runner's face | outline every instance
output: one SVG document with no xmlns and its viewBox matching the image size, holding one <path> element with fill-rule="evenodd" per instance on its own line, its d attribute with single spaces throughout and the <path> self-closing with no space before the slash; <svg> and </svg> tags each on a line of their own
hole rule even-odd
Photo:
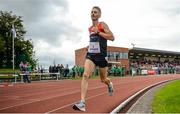
<svg viewBox="0 0 180 114">
<path fill-rule="evenodd" d="M 93 21 L 97 21 L 100 16 L 100 14 L 99 10 L 98 10 L 95 8 L 93 8 L 91 12 L 91 18 Z"/>
</svg>

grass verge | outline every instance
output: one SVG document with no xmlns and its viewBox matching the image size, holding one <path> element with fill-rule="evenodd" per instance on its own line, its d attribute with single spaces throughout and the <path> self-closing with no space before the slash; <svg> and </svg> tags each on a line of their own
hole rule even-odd
<svg viewBox="0 0 180 114">
<path fill-rule="evenodd" d="M 158 91 L 156 92 L 154 98 L 152 102 L 152 109 L 153 113 L 180 113 L 180 80 L 177 80 L 172 82 L 167 85 L 166 85 Z"/>
</svg>

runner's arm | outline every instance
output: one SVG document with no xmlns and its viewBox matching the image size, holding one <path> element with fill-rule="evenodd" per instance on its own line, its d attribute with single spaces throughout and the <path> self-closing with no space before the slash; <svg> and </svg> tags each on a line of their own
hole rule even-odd
<svg viewBox="0 0 180 114">
<path fill-rule="evenodd" d="M 103 37 L 107 39 L 108 40 L 114 41 L 114 35 L 113 34 L 106 23 L 105 24 L 103 21 L 102 26 L 104 30 L 104 32 L 99 32 L 98 34 Z"/>
<path fill-rule="evenodd" d="M 88 51 L 89 45 L 86 47 L 86 51 Z"/>
</svg>

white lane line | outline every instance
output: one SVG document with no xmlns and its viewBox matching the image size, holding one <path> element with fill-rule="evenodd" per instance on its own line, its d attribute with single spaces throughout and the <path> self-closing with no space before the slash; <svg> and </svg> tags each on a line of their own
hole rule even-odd
<svg viewBox="0 0 180 114">
<path fill-rule="evenodd" d="M 50 111 L 46 112 L 46 114 L 55 112 L 56 111 L 70 106 L 76 104 L 74 103 L 79 102 L 77 101 L 72 103 L 71 103 L 58 108 L 54 109 Z M 100 96 L 100 95 L 107 94 L 107 92 L 103 92 L 105 93 L 98 94 L 87 98 L 86 100 L 87 100 Z M 164 82 L 162 81 L 160 82 L 158 83 L 160 83 Z M 117 84 L 115 85 L 119 85 L 121 84 Z M 165 81 L 167 81 L 166 79 Z M 155 85 L 154 83 L 153 85 Z M 146 86 L 146 88 L 147 88 L 147 87 Z"/>
<path fill-rule="evenodd" d="M 42 91 L 36 94 L 29 95 L 29 94 L 21 96 L 18 97 L 22 99 L 24 99 L 22 98 L 37 96 L 35 95 L 39 95 L 43 94 L 41 95 L 47 94 L 51 94 L 55 92 L 64 92 L 65 90 L 69 90 L 67 91 L 71 90 L 78 89 L 77 87 L 75 88 L 63 89 L 59 89 L 55 91 L 53 90 L 54 88 L 50 90 L 46 91 Z M 0 102 L 4 101 L 3 102 L 10 100 L 11 100 L 14 95 L 12 96 L 11 94 L 10 96 L 6 96 L 5 95 L 6 99 L 0 100 Z M 16 97 L 18 94 L 23 94 L 21 93 L 17 93 Z M 35 92 L 37 91 L 32 91 Z M 10 97 L 10 98 L 9 99 L 9 97 Z"/>
<path fill-rule="evenodd" d="M 80 92 L 80 90 L 77 90 L 63 95 L 57 95 L 53 97 L 49 97 L 42 99 L 36 100 L 30 101 L 32 102 L 21 103 L 17 105 L 14 105 L 2 108 L 0 110 L 2 110 L 14 107 L 28 104 L 38 102 L 45 100 L 51 99 L 59 97 L 68 95 L 73 94 Z M 98 86 L 100 87 L 95 87 L 89 90 L 93 90 L 105 87 L 106 86 Z"/>
<path fill-rule="evenodd" d="M 5 85 L 0 85 L 0 87 L 5 87 Z"/>
<path fill-rule="evenodd" d="M 12 84 L 1 84 L 0 87 L 12 87 L 14 85 Z"/>
<path fill-rule="evenodd" d="M 65 108 L 74 104 L 78 102 L 78 101 L 71 103 L 58 108 L 57 108 L 45 113 L 46 114 L 51 113 L 58 110 Z M 92 96 L 87 98 L 86 100 L 87 100 L 100 96 L 104 94 L 107 94 L 107 92 L 103 92 L 103 93 Z"/>
<path fill-rule="evenodd" d="M 64 96 L 70 94 L 76 93 L 80 91 L 76 91 L 76 92 L 69 93 L 64 95 L 58 95 L 54 97 L 45 98 L 45 99 L 36 100 L 29 102 L 23 103 L 16 105 L 14 105 L 2 108 L 0 110 L 2 110 L 14 107 L 28 104 L 38 102 L 45 100 L 52 99 L 58 97 Z M 129 82 L 121 82 L 117 84 L 113 84 L 115 85 L 118 85 L 128 83 L 132 81 L 127 81 Z M 105 86 L 99 86 L 101 87 L 96 87 L 89 90 L 92 90 L 104 87 Z M 105 92 L 106 93 L 101 93 L 103 94 L 107 93 Z M 69 103 L 68 107 L 70 105 Z M 140 80 L 135 80 L 138 81 Z M 71 105 L 73 104 L 72 102 Z M 64 105 L 63 107 L 65 107 Z M 74 101 L 74 103 L 75 103 L 75 102 Z"/>
</svg>

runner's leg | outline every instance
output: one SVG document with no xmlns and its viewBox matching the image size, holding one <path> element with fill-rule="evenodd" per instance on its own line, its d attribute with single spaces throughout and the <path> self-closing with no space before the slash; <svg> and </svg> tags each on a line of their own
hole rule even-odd
<svg viewBox="0 0 180 114">
<path fill-rule="evenodd" d="M 85 102 L 85 99 L 88 87 L 88 81 L 89 77 L 92 73 L 95 67 L 94 63 L 89 59 L 86 59 L 84 67 L 85 71 L 84 69 L 83 77 L 81 83 L 81 100 Z"/>
<path fill-rule="evenodd" d="M 101 81 L 107 85 L 109 85 L 110 81 L 109 77 L 108 79 L 107 76 L 107 67 L 103 67 L 105 68 L 99 68 Z"/>
<path fill-rule="evenodd" d="M 111 79 L 107 78 L 107 67 L 103 67 L 105 68 L 100 68 L 100 75 L 101 81 L 107 85 L 108 87 L 108 92 L 109 96 L 112 96 L 113 94 L 113 90 L 114 92 L 113 87 L 113 83 L 109 80 Z"/>
</svg>

